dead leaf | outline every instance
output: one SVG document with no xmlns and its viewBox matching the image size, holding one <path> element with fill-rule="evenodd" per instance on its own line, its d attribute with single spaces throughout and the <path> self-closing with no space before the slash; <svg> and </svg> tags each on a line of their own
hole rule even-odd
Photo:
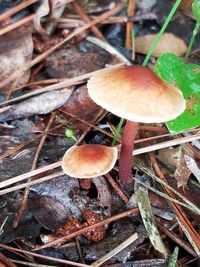
<svg viewBox="0 0 200 267">
<path fill-rule="evenodd" d="M 180 161 L 181 153 L 181 148 L 179 145 L 177 148 L 171 147 L 159 150 L 158 153 L 157 158 L 164 164 L 175 169 L 177 166 L 179 159 Z"/>
<path fill-rule="evenodd" d="M 37 10 L 33 20 L 36 31 L 38 31 L 41 35 L 45 35 L 47 34 L 45 30 L 41 25 L 41 21 L 42 17 L 43 17 L 49 14 L 50 9 L 49 5 L 49 1 L 47 0 L 42 0 L 40 5 Z"/>
<path fill-rule="evenodd" d="M 184 41 L 178 37 L 170 33 L 164 33 L 154 50 L 152 56 L 157 57 L 164 53 L 172 53 L 178 56 L 181 56 L 185 54 L 187 50 L 187 47 Z M 147 54 L 151 46 L 157 35 L 155 34 L 150 34 L 152 35 L 148 35 L 136 37 L 135 42 L 135 52 L 143 54 Z"/>
<path fill-rule="evenodd" d="M 181 156 L 179 161 L 177 165 L 177 168 L 174 174 L 174 178 L 175 178 L 177 182 L 177 186 L 180 187 L 181 187 L 185 188 L 187 185 L 188 180 L 191 173 L 190 169 L 188 168 L 185 160 L 184 155 L 185 152 L 182 149 L 181 154 Z"/>
<path fill-rule="evenodd" d="M 106 55 L 102 56 L 102 54 L 95 52 L 82 52 L 75 47 L 67 47 L 64 49 L 62 49 L 55 52 L 50 55 L 49 56 L 45 61 L 46 71 L 50 77 L 55 78 L 71 78 L 79 76 L 99 69 L 103 67 L 110 56 Z"/>
<path fill-rule="evenodd" d="M 186 164 L 190 171 L 191 171 L 198 181 L 200 184 L 200 169 L 197 164 L 195 160 L 191 157 L 187 155 L 184 155 L 184 157 Z"/>
<path fill-rule="evenodd" d="M 31 116 L 39 114 L 47 114 L 63 105 L 68 99 L 71 93 L 71 90 L 67 89 L 63 89 L 63 90 L 52 91 L 46 92 L 37 96 L 28 99 L 18 104 L 9 106 L 1 109 L 0 112 L 0 121 L 8 121 L 20 118 L 30 117 Z"/>
<path fill-rule="evenodd" d="M 20 68 L 24 65 L 29 63 L 31 61 L 33 53 L 33 44 L 32 37 L 30 33 L 26 34 L 23 34 L 19 37 L 18 35 L 17 37 L 8 39 L 3 37 L 0 38 L 0 80 L 4 80 L 5 79 L 11 74 Z M 27 71 L 18 78 L 14 83 L 16 87 L 26 84 L 29 79 L 30 75 L 30 71 Z M 11 84 L 9 84 L 10 88 Z"/>
<path fill-rule="evenodd" d="M 95 185 L 98 192 L 98 201 L 97 199 L 98 206 L 105 208 L 107 208 L 110 213 L 111 211 L 111 205 L 112 199 L 111 192 L 109 188 L 108 184 L 105 178 L 103 177 L 99 177 L 97 178 L 93 178 L 93 182 Z"/>
</svg>

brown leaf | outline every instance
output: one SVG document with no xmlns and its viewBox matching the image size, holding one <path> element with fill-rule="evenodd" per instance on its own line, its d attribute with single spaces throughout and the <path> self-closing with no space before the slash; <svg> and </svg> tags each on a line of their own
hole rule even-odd
<svg viewBox="0 0 200 267">
<path fill-rule="evenodd" d="M 41 21 L 42 17 L 46 16 L 46 14 L 47 16 L 50 10 L 49 3 L 49 1 L 47 0 L 42 0 L 41 3 L 36 12 L 36 14 L 33 21 L 34 23 L 34 24 L 36 31 L 37 31 L 42 35 L 46 35 L 46 31 L 44 29 L 41 25 Z"/>
<path fill-rule="evenodd" d="M 33 44 L 32 37 L 30 33 L 25 33 L 27 34 L 21 34 L 20 36 L 12 37 L 8 39 L 2 36 L 0 39 L 0 80 L 4 80 L 5 79 L 11 74 L 23 66 L 23 65 L 27 64 L 31 61 L 33 52 Z M 26 84 L 29 79 L 30 75 L 30 71 L 28 71 L 16 79 L 18 80 L 14 83 L 16 87 L 22 85 Z"/>
<path fill-rule="evenodd" d="M 20 118 L 24 118 L 39 114 L 47 114 L 63 105 L 68 99 L 71 93 L 71 91 L 67 89 L 63 89 L 63 90 L 52 91 L 44 93 L 34 97 L 25 100 L 18 104 L 9 106 L 3 109 L 1 109 L 0 116 L 0 121 L 7 121 L 16 119 Z"/>
<path fill-rule="evenodd" d="M 174 174 L 174 178 L 175 178 L 177 182 L 177 186 L 180 187 L 181 187 L 185 188 L 187 185 L 188 180 L 191 173 L 191 172 L 187 166 L 186 163 L 184 156 L 184 153 L 182 149 L 181 154 L 181 156 L 179 161 L 177 165 L 177 168 Z"/>
<path fill-rule="evenodd" d="M 161 54 L 166 53 L 173 53 L 178 56 L 181 56 L 186 53 L 187 47 L 184 41 L 178 37 L 170 33 L 164 33 L 154 50 L 152 55 L 155 57 L 159 57 Z M 155 34 L 151 34 L 153 35 L 148 35 L 136 37 L 135 42 L 135 52 L 143 54 L 147 54 L 151 46 L 157 35 Z"/>
<path fill-rule="evenodd" d="M 53 53 L 45 60 L 46 71 L 50 77 L 55 78 L 71 78 L 79 76 L 99 69 L 103 67 L 107 60 L 108 60 L 109 56 L 106 55 L 102 56 L 102 54 L 94 52 L 89 52 L 85 53 L 78 50 L 78 49 L 74 47 L 68 48 L 70 47 L 67 47 L 64 49 L 59 50 L 54 53 Z"/>
<path fill-rule="evenodd" d="M 171 147 L 164 149 L 159 150 L 157 157 L 158 159 L 166 165 L 173 168 L 176 168 L 179 160 L 180 160 L 181 154 L 181 148 L 179 145 L 177 148 Z"/>
</svg>

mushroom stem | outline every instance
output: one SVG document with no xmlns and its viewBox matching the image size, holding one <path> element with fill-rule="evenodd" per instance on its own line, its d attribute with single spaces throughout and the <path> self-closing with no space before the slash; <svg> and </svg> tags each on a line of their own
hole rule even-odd
<svg viewBox="0 0 200 267">
<path fill-rule="evenodd" d="M 138 123 L 127 120 L 124 131 L 122 139 L 122 143 L 119 161 L 119 176 L 120 182 L 125 189 L 130 190 L 132 187 L 134 183 L 133 184 L 132 173 L 132 153 L 134 146 L 135 138 L 137 131 L 138 127 Z"/>
</svg>

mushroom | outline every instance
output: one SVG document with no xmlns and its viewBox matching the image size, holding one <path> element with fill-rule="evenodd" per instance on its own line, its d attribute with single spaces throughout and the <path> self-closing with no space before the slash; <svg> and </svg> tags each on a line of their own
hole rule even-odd
<svg viewBox="0 0 200 267">
<path fill-rule="evenodd" d="M 118 153 L 117 147 L 108 147 L 104 145 L 96 144 L 86 144 L 79 146 L 75 145 L 68 149 L 65 154 L 63 158 L 61 166 L 64 172 L 68 175 L 75 178 L 81 178 L 85 179 L 98 177 L 107 173 L 113 168 L 117 159 Z"/>
<path fill-rule="evenodd" d="M 149 68 L 140 66 L 121 67 L 100 71 L 93 75 L 88 82 L 88 92 L 92 100 L 97 104 L 116 115 L 127 120 L 123 135 L 122 144 L 119 162 L 119 178 L 122 185 L 125 189 L 129 189 L 133 186 L 132 171 L 132 153 L 138 126 L 138 122 L 149 123 L 159 123 L 168 121 L 174 119 L 178 116 L 185 110 L 186 104 L 181 91 L 174 85 L 169 84 L 164 81 L 151 70 Z"/>
</svg>

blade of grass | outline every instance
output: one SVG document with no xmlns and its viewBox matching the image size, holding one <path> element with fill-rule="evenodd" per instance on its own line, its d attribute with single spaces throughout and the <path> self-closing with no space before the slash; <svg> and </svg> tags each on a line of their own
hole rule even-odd
<svg viewBox="0 0 200 267">
<path fill-rule="evenodd" d="M 192 47 L 194 43 L 195 38 L 199 30 L 200 26 L 200 25 L 197 21 L 196 23 L 192 33 L 192 36 L 190 40 L 188 48 L 184 59 L 185 64 L 187 60 L 191 51 Z"/>
</svg>

